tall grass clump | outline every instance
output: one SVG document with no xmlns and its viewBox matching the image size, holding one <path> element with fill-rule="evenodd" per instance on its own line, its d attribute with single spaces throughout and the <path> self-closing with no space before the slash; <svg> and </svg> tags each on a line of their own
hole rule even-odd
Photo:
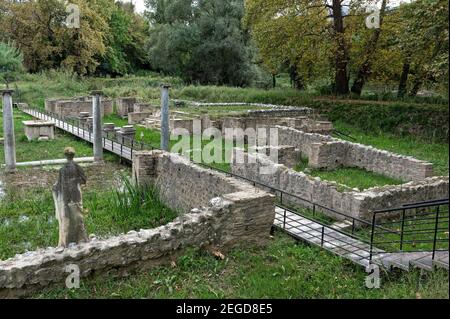
<svg viewBox="0 0 450 319">
<path fill-rule="evenodd" d="M 136 220 L 146 219 L 149 227 L 155 227 L 167 223 L 175 218 L 178 214 L 174 211 L 165 206 L 165 205 L 161 200 L 158 192 L 156 188 L 148 184 L 133 183 L 127 176 L 121 176 L 121 181 L 122 187 L 114 192 L 110 202 L 111 212 L 116 222 L 127 221 L 131 216 Z"/>
</svg>

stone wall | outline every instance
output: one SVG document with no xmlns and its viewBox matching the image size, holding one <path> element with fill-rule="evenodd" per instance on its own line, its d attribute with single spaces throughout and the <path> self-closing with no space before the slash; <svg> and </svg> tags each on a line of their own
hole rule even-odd
<svg viewBox="0 0 450 319">
<path fill-rule="evenodd" d="M 278 109 L 248 110 L 247 115 L 251 117 L 293 117 L 306 116 L 311 114 L 315 111 L 313 109 L 306 107 L 298 107 L 294 108 Z"/>
<path fill-rule="evenodd" d="M 69 274 L 66 270 L 67 265 L 77 265 L 80 269 L 81 278 L 101 274 L 112 276 L 122 276 L 133 270 L 140 271 L 149 267 L 170 262 L 186 247 L 194 247 L 205 248 L 214 247 L 225 250 L 235 246 L 252 244 L 263 245 L 268 241 L 275 214 L 274 205 L 274 196 L 243 182 L 214 171 L 207 170 L 191 163 L 181 156 L 160 151 L 135 152 L 133 164 L 133 173 L 138 183 L 151 183 L 156 186 L 167 205 L 184 213 L 172 222 L 164 226 L 149 230 L 131 231 L 126 234 L 102 240 L 93 238 L 87 243 L 72 245 L 68 248 L 50 248 L 18 255 L 5 261 L 0 261 L 0 297 L 16 297 L 52 285 L 64 286 L 65 280 Z"/>
<path fill-rule="evenodd" d="M 356 167 L 387 176 L 405 181 L 421 180 L 425 178 L 433 176 L 433 165 L 429 162 L 418 160 L 412 157 L 400 155 L 369 146 L 342 140 L 323 135 L 303 132 L 292 128 L 277 126 L 278 132 L 279 144 L 286 145 L 292 145 L 299 149 L 303 156 L 308 157 L 310 167 L 316 168 L 333 169 L 340 167 Z"/>
<path fill-rule="evenodd" d="M 223 134 L 225 134 L 225 129 L 230 128 L 240 128 L 244 130 L 249 128 L 255 130 L 260 127 L 273 127 L 280 126 L 293 128 L 304 132 L 308 132 L 326 135 L 330 135 L 334 129 L 331 122 L 314 120 L 305 116 L 295 117 L 279 117 L 275 116 L 273 117 L 265 115 L 267 116 L 253 117 L 248 116 L 244 117 L 228 117 L 217 120 L 221 122 L 220 128 L 221 127 Z"/>
<path fill-rule="evenodd" d="M 87 112 L 92 117 L 92 99 L 89 97 L 84 97 L 82 98 L 78 98 L 71 100 L 60 100 L 50 99 L 45 101 L 45 110 L 57 114 L 64 117 L 78 117 L 81 112 Z M 102 116 L 112 114 L 113 112 L 113 101 L 109 99 L 102 98 L 101 102 L 102 108 Z"/>
<path fill-rule="evenodd" d="M 116 111 L 117 115 L 123 118 L 127 117 L 130 112 L 134 112 L 134 106 L 136 102 L 137 104 L 137 99 L 132 97 L 121 97 L 116 100 Z"/>
<path fill-rule="evenodd" d="M 128 124 L 131 125 L 138 124 L 145 120 L 145 119 L 150 117 L 154 114 L 151 112 L 130 112 L 132 113 L 128 113 Z"/>
<path fill-rule="evenodd" d="M 402 185 L 392 185 L 371 188 L 363 191 L 356 191 L 342 186 L 334 182 L 323 181 L 319 178 L 292 170 L 283 165 L 274 163 L 269 160 L 258 155 L 244 154 L 245 160 L 242 164 L 233 163 L 231 172 L 282 190 L 299 198 L 283 196 L 283 199 L 304 207 L 311 207 L 310 203 L 316 203 L 341 213 L 369 221 L 374 210 L 400 206 L 408 203 L 447 198 L 449 193 L 449 177 L 432 177 L 417 181 L 410 182 Z M 337 219 L 343 218 L 326 210 L 321 210 L 326 214 Z M 270 174 L 261 174 L 263 167 L 267 173 L 267 167 L 271 167 Z"/>
</svg>

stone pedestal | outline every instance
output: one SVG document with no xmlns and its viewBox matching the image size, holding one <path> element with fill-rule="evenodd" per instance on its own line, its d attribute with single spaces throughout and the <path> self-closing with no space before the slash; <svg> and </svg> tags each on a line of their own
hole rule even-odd
<svg viewBox="0 0 450 319">
<path fill-rule="evenodd" d="M 33 121 L 23 121 L 25 134 L 29 141 L 36 140 L 54 140 L 54 128 L 55 124 L 53 122 L 47 121 L 31 120 Z"/>
<path fill-rule="evenodd" d="M 133 140 L 135 139 L 135 135 L 136 131 L 134 127 L 131 125 L 126 125 L 128 126 L 124 126 L 115 134 L 117 134 L 118 140 L 119 142 L 125 144 L 125 143 L 129 143 Z"/>
</svg>

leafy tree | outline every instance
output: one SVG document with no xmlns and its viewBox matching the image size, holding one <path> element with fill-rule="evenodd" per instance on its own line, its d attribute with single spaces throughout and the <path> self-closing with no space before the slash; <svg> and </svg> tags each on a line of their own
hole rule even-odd
<svg viewBox="0 0 450 319">
<path fill-rule="evenodd" d="M 148 55 L 152 68 L 167 73 L 180 76 L 188 82 L 193 83 L 242 86 L 248 85 L 254 76 L 254 68 L 252 64 L 253 50 L 250 44 L 250 35 L 242 28 L 241 21 L 244 15 L 244 6 L 242 0 L 209 0 L 197 1 L 175 0 L 147 0 L 147 16 L 151 24 L 150 37 L 147 45 Z"/>
<path fill-rule="evenodd" d="M 7 88 L 9 87 L 9 83 L 16 79 L 17 75 L 23 71 L 23 57 L 21 52 L 10 43 L 0 42 L 0 80 L 4 82 Z"/>
<path fill-rule="evenodd" d="M 349 1 L 350 5 L 344 5 L 342 0 L 246 0 L 246 14 L 245 21 L 251 29 L 263 59 L 271 70 L 282 64 L 289 63 L 295 67 L 303 79 L 310 79 L 319 74 L 324 74 L 324 67 L 331 65 L 333 69 L 334 86 L 336 94 L 347 94 L 349 90 L 348 66 L 350 61 L 349 50 L 351 39 L 351 33 L 348 27 L 351 23 L 352 15 L 350 10 L 359 5 L 360 1 Z"/>
<path fill-rule="evenodd" d="M 147 57 L 144 48 L 145 41 L 147 37 L 148 26 L 144 18 L 134 13 L 134 6 L 129 3 L 116 2 L 115 7 L 108 19 L 109 31 L 106 38 L 106 52 L 97 71 L 102 73 L 117 74 L 122 75 L 141 68 L 145 68 Z"/>
</svg>

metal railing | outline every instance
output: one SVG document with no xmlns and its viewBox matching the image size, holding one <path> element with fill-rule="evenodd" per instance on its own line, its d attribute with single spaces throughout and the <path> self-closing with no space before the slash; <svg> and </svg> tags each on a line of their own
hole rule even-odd
<svg viewBox="0 0 450 319">
<path fill-rule="evenodd" d="M 449 240 L 448 236 L 449 226 L 449 198 L 408 204 L 406 204 L 400 207 L 374 211 L 372 215 L 370 249 L 370 261 L 377 253 L 373 251 L 374 247 L 380 248 L 387 252 L 418 252 L 425 251 L 432 252 L 433 261 L 437 251 L 448 251 L 449 247 Z"/>
</svg>

